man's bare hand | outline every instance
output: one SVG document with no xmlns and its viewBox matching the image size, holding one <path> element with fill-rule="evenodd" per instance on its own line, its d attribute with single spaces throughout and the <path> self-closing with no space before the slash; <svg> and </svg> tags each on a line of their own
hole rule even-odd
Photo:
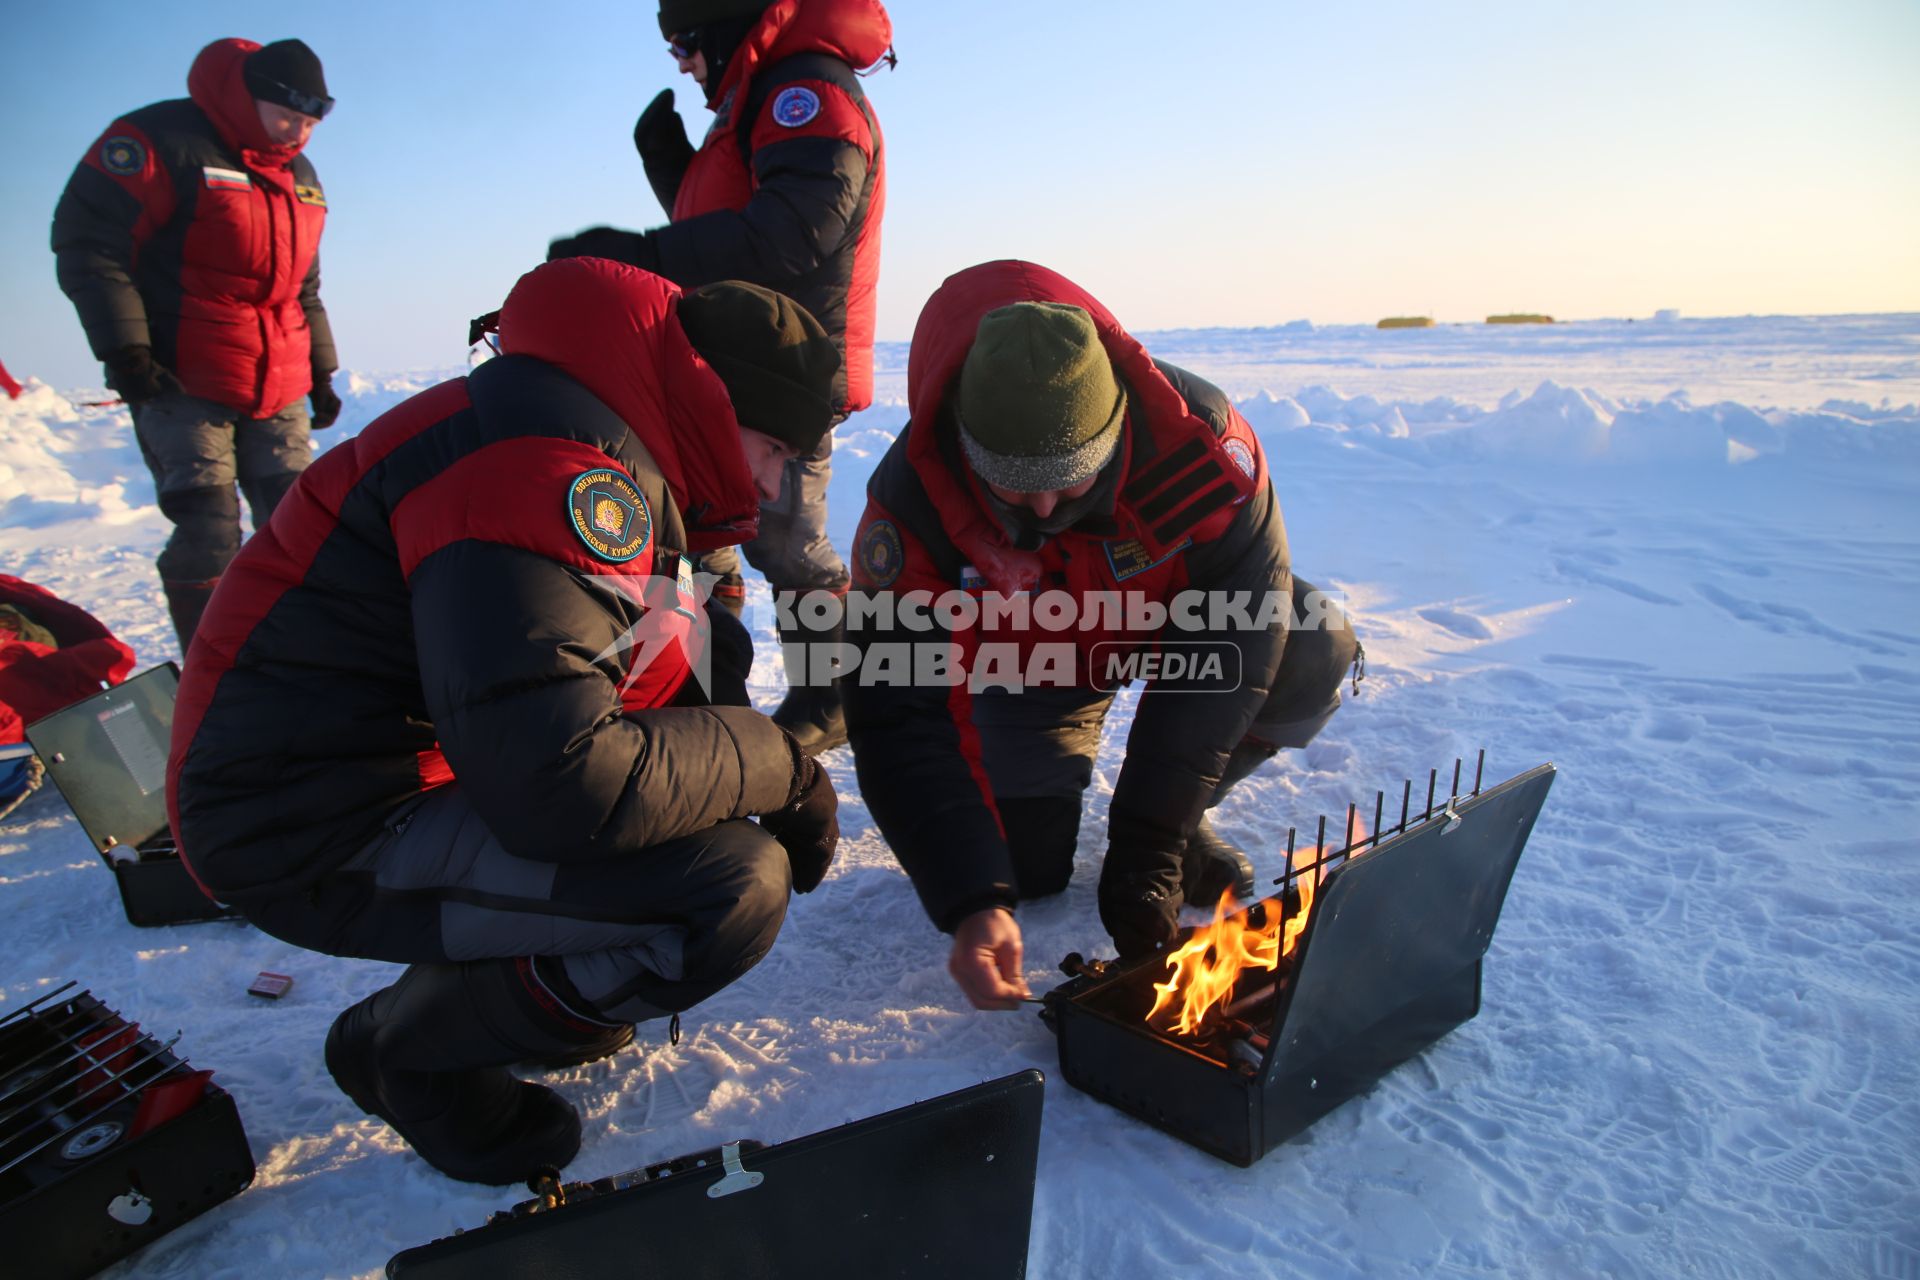
<svg viewBox="0 0 1920 1280">
<path fill-rule="evenodd" d="M 1012 912 L 996 906 L 966 917 L 954 932 L 948 970 L 974 1007 L 985 1010 L 1006 1010 L 1020 1007 L 1020 1000 L 1031 995 L 1023 976 L 1023 948 L 1021 932 Z"/>
</svg>

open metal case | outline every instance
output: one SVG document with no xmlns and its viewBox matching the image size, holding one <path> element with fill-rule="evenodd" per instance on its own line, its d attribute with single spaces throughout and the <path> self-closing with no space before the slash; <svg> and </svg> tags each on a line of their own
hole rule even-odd
<svg viewBox="0 0 1920 1280">
<path fill-rule="evenodd" d="M 1556 773 L 1544 764 L 1487 790 L 1460 796 L 1457 764 L 1454 795 L 1398 823 L 1337 851 L 1290 967 L 1257 1030 L 1259 1050 L 1245 1058 L 1217 1057 L 1205 1045 L 1163 1034 L 1143 1020 L 1165 957 L 1089 966 L 1047 995 L 1043 1017 L 1058 1035 L 1062 1073 L 1069 1083 L 1220 1158 L 1246 1167 L 1476 1014 L 1480 1010 L 1482 966 L 1512 877 Z"/>
<path fill-rule="evenodd" d="M 1029 1070 L 781 1144 L 763 1147 L 741 1143 L 590 1183 L 547 1184 L 541 1197 L 494 1216 L 485 1226 L 399 1253 L 388 1263 L 387 1276 L 408 1280 L 596 1278 L 788 1276 L 912 1277 L 916 1280 L 1013 1280 L 1025 1276 L 1044 1089 L 1042 1073 Z"/>
<path fill-rule="evenodd" d="M 25 732 L 94 848 L 114 873 L 128 921 L 138 926 L 153 926 L 232 917 L 234 911 L 208 898 L 193 881 L 177 851 L 168 826 L 165 799 L 166 770 L 178 679 L 178 666 L 167 662 L 33 722 Z"/>
</svg>

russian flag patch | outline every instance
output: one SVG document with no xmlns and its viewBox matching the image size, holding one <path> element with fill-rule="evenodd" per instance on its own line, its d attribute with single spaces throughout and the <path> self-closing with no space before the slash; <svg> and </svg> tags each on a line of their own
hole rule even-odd
<svg viewBox="0 0 1920 1280">
<path fill-rule="evenodd" d="M 209 188 L 243 190 L 250 190 L 252 186 L 250 176 L 247 172 L 209 166 L 204 166 L 203 171 L 204 184 Z"/>
</svg>

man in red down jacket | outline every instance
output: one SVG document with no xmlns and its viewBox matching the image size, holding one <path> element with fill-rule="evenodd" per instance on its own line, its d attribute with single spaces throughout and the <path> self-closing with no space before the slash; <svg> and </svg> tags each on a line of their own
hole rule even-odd
<svg viewBox="0 0 1920 1280">
<path fill-rule="evenodd" d="M 594 254 L 641 265 L 687 287 L 726 277 L 754 281 L 792 297 L 820 319 L 840 348 L 845 366 L 833 389 L 836 421 L 871 404 L 876 294 L 885 193 L 885 150 L 879 125 L 856 72 L 890 56 L 891 23 L 879 0 L 661 0 L 658 23 L 680 70 L 699 83 L 715 118 L 696 151 L 666 89 L 641 114 L 633 134 L 650 182 L 671 223 L 640 234 L 601 226 L 552 243 L 549 257 Z M 807 591 L 845 592 L 849 575 L 825 534 L 832 435 L 789 466 L 780 496 L 763 505 L 761 533 L 743 549 L 784 603 Z M 813 753 L 846 741 L 840 693 L 832 682 L 808 684 L 789 660 L 790 692 L 773 716 Z M 739 606 L 743 595 L 738 554 L 730 548 L 705 558 L 704 568 L 721 577 L 715 593 Z M 780 635 L 785 646 L 836 642 L 840 633 L 811 631 L 783 612 Z"/>
<path fill-rule="evenodd" d="M 408 964 L 396 982 L 342 1013 L 326 1041 L 327 1067 L 355 1105 L 388 1121 L 427 1161 L 454 1178 L 504 1184 L 570 1161 L 581 1142 L 578 1115 L 559 1095 L 508 1074 L 508 1063 L 577 1064 L 619 1049 L 636 1021 L 673 1016 L 740 977 L 772 947 L 790 890 L 811 891 L 825 874 L 838 834 L 832 783 L 780 727 L 743 704 L 751 644 L 731 614 L 700 607 L 687 557 L 752 535 L 759 503 L 787 460 L 826 432 L 837 356 L 821 328 L 788 298 L 730 281 L 684 293 L 659 277 L 602 259 L 548 263 L 520 279 L 497 318 L 501 355 L 392 409 L 310 468 L 222 579 L 186 661 L 174 726 L 167 799 L 184 860 L 204 888 L 271 934 L 315 951 Z M 714 705 L 693 673 L 708 615 L 732 631 L 731 705 Z"/>
<path fill-rule="evenodd" d="M 236 478 L 259 529 L 311 457 L 309 429 L 331 426 L 342 406 L 328 383 L 338 361 L 319 293 L 318 249 L 328 204 L 304 145 L 331 105 L 318 59 L 303 42 L 222 39 L 201 50 L 188 76 L 189 97 L 152 104 L 114 121 L 82 159 L 55 209 L 51 233 L 60 285 L 74 303 L 93 352 L 106 366 L 106 381 L 128 404 L 163 514 L 176 526 L 157 563 L 183 655 L 215 583 L 240 546 Z"/>
<path fill-rule="evenodd" d="M 1259 441 L 1219 388 L 1150 355 L 1084 290 L 1044 266 L 1002 260 L 950 276 L 925 306 L 915 329 L 909 371 L 910 424 L 876 468 L 855 546 L 849 636 L 861 660 L 843 679 L 862 795 L 937 927 L 954 935 L 949 970 L 976 1007 L 1004 1008 L 1025 992 L 1016 903 L 1062 892 L 1074 871 L 1082 802 L 1114 691 L 1131 680 L 1145 680 L 1110 803 L 1098 898 L 1101 919 L 1124 957 L 1145 953 L 1173 937 L 1183 902 L 1211 908 L 1227 888 L 1248 902 L 1256 885 L 1249 859 L 1210 830 L 1205 811 L 1280 749 L 1306 746 L 1334 714 L 1358 645 L 1345 614 L 1292 572 L 1284 524 Z"/>
</svg>

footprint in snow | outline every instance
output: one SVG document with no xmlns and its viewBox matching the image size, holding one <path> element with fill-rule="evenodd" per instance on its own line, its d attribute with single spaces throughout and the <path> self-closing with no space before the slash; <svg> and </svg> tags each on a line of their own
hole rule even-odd
<svg viewBox="0 0 1920 1280">
<path fill-rule="evenodd" d="M 1456 610 L 1436 607 L 1416 610 L 1418 616 L 1440 628 L 1465 639 L 1478 640 L 1490 640 L 1494 638 L 1494 632 L 1483 620 L 1474 615 Z"/>
</svg>

